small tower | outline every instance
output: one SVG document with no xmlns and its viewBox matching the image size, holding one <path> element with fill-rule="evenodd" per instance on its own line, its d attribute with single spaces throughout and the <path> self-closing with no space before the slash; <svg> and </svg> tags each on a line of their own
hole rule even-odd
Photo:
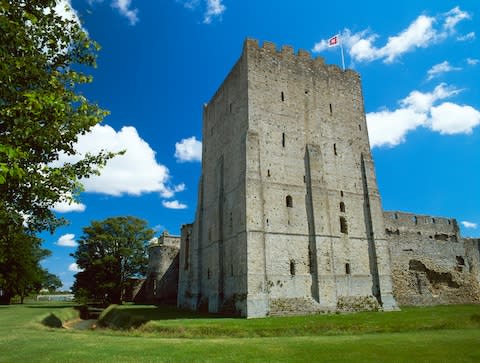
<svg viewBox="0 0 480 363">
<path fill-rule="evenodd" d="M 300 50 L 296 55 L 291 47 L 285 45 L 279 52 L 274 43 L 264 42 L 261 48 L 255 40 L 246 39 L 240 58 L 209 103 L 204 106 L 202 175 L 199 187 L 196 221 L 183 230 L 178 302 L 179 306 L 216 312 L 224 310 L 249 317 L 341 310 L 382 307 L 387 310 L 397 308 L 392 293 L 388 246 L 384 234 L 383 216 L 369 144 L 359 75 L 351 70 L 343 71 L 336 66 L 325 65 L 322 58 L 311 59 L 310 53 Z"/>
<path fill-rule="evenodd" d="M 148 247 L 148 254 L 149 258 L 147 272 L 147 279 L 145 285 L 146 300 L 150 303 L 176 303 L 177 293 L 179 260 L 180 236 L 172 236 L 165 230 L 159 238 L 153 238 Z"/>
</svg>

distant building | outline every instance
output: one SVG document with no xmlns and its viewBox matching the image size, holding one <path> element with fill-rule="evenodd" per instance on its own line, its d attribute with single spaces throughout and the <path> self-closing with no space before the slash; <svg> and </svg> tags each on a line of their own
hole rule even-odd
<svg viewBox="0 0 480 363">
<path fill-rule="evenodd" d="M 479 240 L 461 238 L 456 220 L 383 211 L 369 144 L 360 77 L 356 72 L 325 64 L 322 58 L 312 59 L 309 53 L 301 50 L 295 55 L 291 47 L 285 46 L 279 52 L 273 43 L 265 42 L 259 47 L 257 41 L 248 39 L 244 45 L 242 55 L 212 99 L 204 108 L 202 169 L 195 223 L 182 226 L 180 252 L 178 256 L 178 236 L 171 245 L 167 243 L 150 246 L 149 289 L 151 298 L 172 297 L 177 286 L 173 275 L 178 272 L 178 305 L 187 308 L 229 313 L 249 317 L 314 313 L 323 311 L 394 310 L 403 304 L 426 304 L 479 302 Z"/>
</svg>

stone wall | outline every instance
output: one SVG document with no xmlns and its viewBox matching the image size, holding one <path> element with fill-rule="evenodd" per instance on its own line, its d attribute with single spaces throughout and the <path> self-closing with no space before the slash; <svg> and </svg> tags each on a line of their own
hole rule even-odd
<svg viewBox="0 0 480 363">
<path fill-rule="evenodd" d="M 397 212 L 385 212 L 385 227 L 391 253 L 394 289 L 394 295 L 399 305 L 423 305 L 469 303 L 480 303 L 480 295 L 478 273 L 478 241 L 462 239 L 455 219 L 428 216 Z"/>
<path fill-rule="evenodd" d="M 170 236 L 165 230 L 158 240 L 151 243 L 148 248 L 149 260 L 145 284 L 145 298 L 148 303 L 159 303 L 176 304 L 177 300 L 178 286 L 179 262 L 180 236 Z"/>
</svg>

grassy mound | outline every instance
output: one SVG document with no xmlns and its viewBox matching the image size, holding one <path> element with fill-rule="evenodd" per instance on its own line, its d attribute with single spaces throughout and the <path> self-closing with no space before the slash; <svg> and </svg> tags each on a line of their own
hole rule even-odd
<svg viewBox="0 0 480 363">
<path fill-rule="evenodd" d="M 48 313 L 42 315 L 33 320 L 34 322 L 42 324 L 44 326 L 52 328 L 62 328 L 64 323 L 69 320 L 77 319 L 80 315 L 79 311 L 76 307 L 70 306 L 66 306 L 59 309 L 56 309 Z"/>
<path fill-rule="evenodd" d="M 279 317 L 260 319 L 253 319 L 227 318 L 222 316 L 199 314 L 178 310 L 171 307 L 139 306 L 130 305 L 122 306 L 114 305 L 105 310 L 100 319 L 100 325 L 111 329 L 124 330 L 134 330 L 138 333 L 151 334 L 161 337 L 172 338 L 221 338 L 234 337 L 238 338 L 267 337 L 323 336 L 354 334 L 387 333 L 449 329 L 480 329 L 480 307 L 476 305 L 421 307 L 404 308 L 398 312 L 369 312 L 350 314 L 313 315 L 309 316 Z"/>
</svg>

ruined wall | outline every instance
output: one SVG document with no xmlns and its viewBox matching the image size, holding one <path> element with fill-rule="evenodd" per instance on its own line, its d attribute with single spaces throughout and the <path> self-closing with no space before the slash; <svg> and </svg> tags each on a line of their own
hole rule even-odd
<svg viewBox="0 0 480 363">
<path fill-rule="evenodd" d="M 165 303 L 176 304 L 177 300 L 178 285 L 180 236 L 170 236 L 167 231 L 164 231 L 158 240 L 149 245 L 148 250 L 149 260 L 145 284 L 145 297 L 147 302 L 152 303 Z"/>
<path fill-rule="evenodd" d="M 394 295 L 398 303 L 402 305 L 421 305 L 471 303 L 480 301 L 478 262 L 478 240 L 463 240 L 460 235 L 458 226 L 455 219 L 435 217 L 399 212 L 384 212 L 386 233 L 390 248 L 393 274 Z"/>
</svg>

